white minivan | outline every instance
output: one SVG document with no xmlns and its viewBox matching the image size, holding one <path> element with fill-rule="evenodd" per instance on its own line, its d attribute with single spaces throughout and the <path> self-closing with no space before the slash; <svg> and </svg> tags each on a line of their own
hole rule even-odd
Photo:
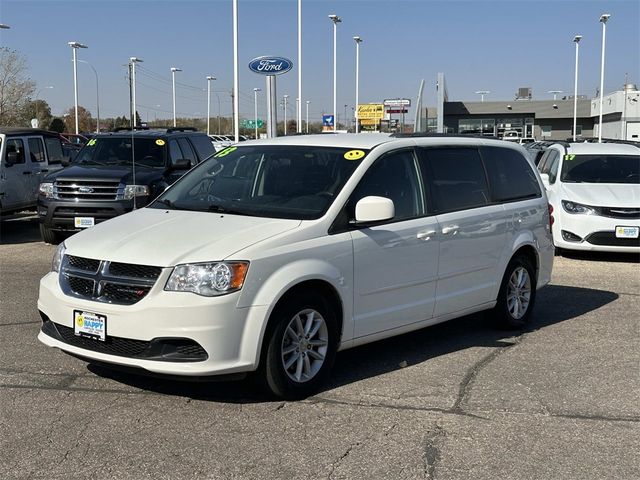
<svg viewBox="0 0 640 480">
<path fill-rule="evenodd" d="M 62 144 L 59 134 L 43 130 L 27 128 L 9 128 L 1 127 L 0 132 L 0 214 L 5 215 L 36 207 L 39 185 L 43 177 L 52 172 L 62 168 L 63 153 Z"/>
<path fill-rule="evenodd" d="M 549 283 L 554 255 L 547 198 L 537 172 L 521 146 L 501 141 L 476 138 L 413 136 L 395 138 L 380 134 L 344 134 L 289 137 L 245 142 L 222 150 L 187 173 L 151 205 L 83 231 L 60 244 L 53 260 L 52 271 L 41 280 L 38 306 L 43 322 L 39 340 L 85 360 L 159 374 L 187 376 L 234 375 L 257 371 L 257 379 L 276 396 L 298 399 L 315 391 L 328 374 L 336 352 L 487 309 L 506 327 L 521 328 L 529 323 L 537 289 Z"/>
</svg>

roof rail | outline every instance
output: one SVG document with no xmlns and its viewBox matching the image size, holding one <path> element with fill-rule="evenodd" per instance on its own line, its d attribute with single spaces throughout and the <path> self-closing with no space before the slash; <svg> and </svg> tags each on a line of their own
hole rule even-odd
<svg viewBox="0 0 640 480">
<path fill-rule="evenodd" d="M 488 136 L 476 134 L 471 134 L 457 133 L 452 134 L 448 133 L 441 133 L 419 132 L 415 132 L 413 133 L 392 133 L 389 137 L 400 138 L 434 137 L 436 138 L 440 137 L 449 138 L 477 138 L 493 140 L 498 140 L 499 138 L 495 136 Z"/>
<path fill-rule="evenodd" d="M 149 130 L 149 126 L 132 126 L 134 127 L 128 126 L 130 127 L 117 127 L 112 130 L 112 132 L 128 131 L 135 130 Z"/>
<path fill-rule="evenodd" d="M 636 146 L 640 146 L 640 142 L 636 141 L 619 139 L 606 138 L 602 138 L 601 141 L 603 143 L 608 143 L 627 144 Z M 583 142 L 592 143 L 599 143 L 599 139 L 596 137 L 584 137 L 573 143 L 579 143 Z"/>
<path fill-rule="evenodd" d="M 191 131 L 195 132 L 198 131 L 197 128 L 193 127 L 169 127 L 171 128 L 167 128 L 166 132 L 167 134 L 175 132 L 180 132 Z"/>
</svg>

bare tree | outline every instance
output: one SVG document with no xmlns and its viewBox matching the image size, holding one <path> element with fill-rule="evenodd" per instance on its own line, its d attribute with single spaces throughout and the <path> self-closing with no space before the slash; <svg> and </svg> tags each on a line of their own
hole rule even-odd
<svg viewBox="0 0 640 480">
<path fill-rule="evenodd" d="M 26 60 L 19 54 L 15 51 L 4 47 L 0 47 L 0 125 L 5 126 L 28 126 L 28 107 L 30 104 L 30 98 L 33 94 L 35 90 L 35 83 L 26 74 L 27 69 Z"/>
</svg>

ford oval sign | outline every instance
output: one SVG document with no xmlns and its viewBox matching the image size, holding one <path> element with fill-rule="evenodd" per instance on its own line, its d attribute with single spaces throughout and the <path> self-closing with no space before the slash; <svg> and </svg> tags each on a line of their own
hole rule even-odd
<svg viewBox="0 0 640 480">
<path fill-rule="evenodd" d="M 293 65 L 292 61 L 282 57 L 266 56 L 253 59 L 249 64 L 249 69 L 256 73 L 264 75 L 276 75 L 283 74 L 292 69 Z"/>
</svg>

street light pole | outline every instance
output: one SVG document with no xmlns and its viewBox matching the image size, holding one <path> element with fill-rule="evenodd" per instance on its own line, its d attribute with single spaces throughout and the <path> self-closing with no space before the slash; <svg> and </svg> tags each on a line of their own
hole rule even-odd
<svg viewBox="0 0 640 480">
<path fill-rule="evenodd" d="M 298 85 L 297 106 L 296 110 L 297 114 L 297 124 L 296 129 L 297 133 L 302 133 L 302 114 L 301 110 L 302 94 L 302 0 L 298 0 Z"/>
<path fill-rule="evenodd" d="M 306 103 L 306 132 L 308 135 L 309 131 L 309 105 L 311 102 L 307 100 Z"/>
<path fill-rule="evenodd" d="M 75 133 L 79 134 L 78 104 L 77 74 L 77 57 L 76 50 L 79 48 L 88 48 L 88 46 L 83 44 L 76 41 L 71 41 L 73 42 L 68 42 L 69 47 L 71 47 L 73 51 L 73 63 L 74 85 L 74 97 L 75 119 Z"/>
<path fill-rule="evenodd" d="M 254 116 L 255 126 L 254 124 L 255 130 L 255 138 L 258 139 L 258 117 L 257 98 L 257 93 L 262 90 L 259 88 L 255 88 L 253 89 L 254 93 Z"/>
<path fill-rule="evenodd" d="M 329 17 L 333 23 L 333 104 L 334 126 L 334 132 L 338 131 L 337 130 L 337 64 L 337 24 L 341 22 L 341 18 L 334 14 L 330 14 Z"/>
<path fill-rule="evenodd" d="M 286 137 L 287 133 L 287 100 L 289 96 L 290 95 L 285 95 L 283 96 L 284 102 L 283 104 L 284 108 L 284 134 Z"/>
<path fill-rule="evenodd" d="M 601 64 L 601 68 L 600 89 L 599 93 L 600 97 L 599 102 L 599 121 L 598 138 L 598 142 L 601 143 L 602 142 L 603 116 L 603 101 L 604 75 L 605 53 L 606 23 L 610 17 L 610 14 L 603 14 L 600 18 L 603 27 L 602 30 L 602 41 Z"/>
<path fill-rule="evenodd" d="M 573 141 L 576 142 L 577 132 L 576 134 L 577 126 L 577 114 L 578 80 L 578 71 L 579 49 L 579 43 L 582 37 L 581 35 L 575 35 L 573 41 L 575 44 L 575 64 L 574 87 L 574 98 L 573 121 Z"/>
<path fill-rule="evenodd" d="M 238 0 L 233 0 L 233 34 L 234 56 L 234 86 L 233 90 L 234 94 L 233 100 L 234 122 L 234 128 L 235 142 L 239 143 L 239 90 L 238 55 Z"/>
<path fill-rule="evenodd" d="M 355 133 L 359 133 L 359 119 L 358 115 L 359 97 L 359 53 L 360 43 L 362 43 L 362 38 L 358 36 L 354 36 L 353 38 L 356 44 L 356 78 L 355 101 Z"/>
<path fill-rule="evenodd" d="M 135 74 L 136 64 L 137 63 L 143 62 L 143 60 L 139 58 L 135 57 L 130 57 L 130 61 L 132 66 L 132 89 L 133 123 L 133 127 L 137 127 L 136 103 L 136 78 Z"/>
<path fill-rule="evenodd" d="M 177 124 L 176 117 L 176 92 L 175 77 L 175 73 L 178 72 L 183 71 L 179 68 L 173 67 L 171 67 L 172 79 L 172 92 L 173 114 L 173 125 L 175 128 Z"/>
<path fill-rule="evenodd" d="M 96 112 L 97 116 L 96 129 L 96 133 L 99 133 L 100 129 L 100 120 L 99 97 L 99 82 L 97 72 L 91 63 L 87 61 L 83 60 L 78 60 L 79 63 L 84 63 L 88 65 L 93 71 L 96 81 Z"/>
<path fill-rule="evenodd" d="M 476 91 L 475 93 L 481 95 L 481 102 L 484 102 L 484 96 L 487 94 L 492 93 L 489 91 L 484 90 L 480 91 Z"/>
<path fill-rule="evenodd" d="M 211 87 L 211 81 L 217 80 L 216 79 L 216 77 L 212 76 L 208 76 L 206 77 L 207 83 L 207 135 L 210 135 L 210 107 Z"/>
</svg>

